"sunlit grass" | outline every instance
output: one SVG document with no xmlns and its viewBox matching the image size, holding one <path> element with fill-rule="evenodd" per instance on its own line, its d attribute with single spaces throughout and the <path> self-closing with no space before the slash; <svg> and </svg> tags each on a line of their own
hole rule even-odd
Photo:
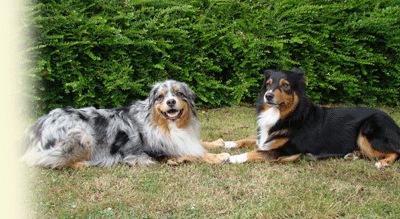
<svg viewBox="0 0 400 219">
<path fill-rule="evenodd" d="M 373 161 L 367 160 L 347 161 L 336 158 L 322 160 L 301 160 L 295 163 L 279 164 L 262 163 L 228 164 L 213 165 L 202 163 L 188 163 L 177 166 L 170 166 L 166 164 L 159 164 L 149 167 L 130 168 L 124 164 L 105 169 L 93 167 L 80 170 L 69 168 L 58 170 L 49 170 L 37 168 L 26 168 L 29 181 L 30 212 L 32 217 L 41 218 L 285 218 L 289 217 L 300 218 L 332 218 L 336 217 L 353 218 L 398 218 L 400 214 L 400 161 L 383 170 L 375 169 Z M 202 124 L 201 138 L 206 141 L 222 138 L 226 140 L 234 140 L 242 138 L 252 138 L 256 136 L 256 116 L 254 107 L 234 107 L 197 111 Z M 389 113 L 399 125 L 400 123 L 400 112 L 393 108 L 385 107 L 381 109 Z M 217 153 L 221 151 L 238 154 L 252 149 L 236 150 L 217 149 L 211 151 Z"/>
</svg>

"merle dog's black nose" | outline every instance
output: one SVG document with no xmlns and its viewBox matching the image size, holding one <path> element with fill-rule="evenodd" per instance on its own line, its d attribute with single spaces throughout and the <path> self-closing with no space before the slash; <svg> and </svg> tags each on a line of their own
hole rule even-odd
<svg viewBox="0 0 400 219">
<path fill-rule="evenodd" d="M 172 107 L 176 104 L 176 100 L 174 99 L 171 99 L 167 100 L 167 105 L 171 107 Z"/>
<path fill-rule="evenodd" d="M 272 93 L 266 93 L 265 97 L 267 101 L 272 101 L 274 97 L 274 94 Z"/>
</svg>

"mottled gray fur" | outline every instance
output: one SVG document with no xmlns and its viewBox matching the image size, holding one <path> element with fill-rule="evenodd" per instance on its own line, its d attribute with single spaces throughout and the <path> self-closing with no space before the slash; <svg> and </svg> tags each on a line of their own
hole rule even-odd
<svg viewBox="0 0 400 219">
<path fill-rule="evenodd" d="M 184 83 L 170 80 L 153 85 L 148 98 L 142 101 L 138 101 L 127 107 L 111 109 L 98 109 L 91 107 L 76 109 L 70 107 L 54 109 L 49 113 L 41 117 L 27 129 L 24 142 L 27 146 L 26 152 L 21 159 L 30 166 L 39 166 L 49 168 L 58 168 L 71 165 L 76 162 L 85 162 L 89 166 L 107 167 L 119 163 L 125 163 L 131 165 L 148 165 L 154 163 L 154 159 L 161 157 L 176 157 L 184 155 L 203 156 L 205 150 L 201 145 L 198 138 L 199 124 L 194 107 L 194 92 Z M 154 106 L 160 103 L 160 90 L 163 90 L 165 97 L 178 99 L 190 104 L 190 112 L 183 112 L 191 114 L 186 128 L 178 128 L 173 120 L 168 123 L 169 132 L 166 132 L 152 122 Z M 175 87 L 179 88 L 180 94 L 174 92 Z"/>
</svg>

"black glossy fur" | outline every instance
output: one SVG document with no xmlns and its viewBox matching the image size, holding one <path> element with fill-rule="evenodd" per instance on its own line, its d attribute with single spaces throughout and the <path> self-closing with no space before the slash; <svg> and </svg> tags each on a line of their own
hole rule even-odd
<svg viewBox="0 0 400 219">
<path fill-rule="evenodd" d="M 297 105 L 288 114 L 285 118 L 280 117 L 271 127 L 268 127 L 268 136 L 264 142 L 260 142 L 262 126 L 258 130 L 259 137 L 257 142 L 259 149 L 268 151 L 279 157 L 285 157 L 300 154 L 311 154 L 318 158 L 323 158 L 336 156 L 341 157 L 360 149 L 364 155 L 374 159 L 383 159 L 392 154 L 396 160 L 400 152 L 400 129 L 389 115 L 375 108 L 359 107 L 347 107 L 329 108 L 317 106 L 311 102 L 305 92 L 305 80 L 304 71 L 293 67 L 292 71 L 274 70 L 269 70 L 265 71 L 265 78 L 262 89 L 257 101 L 258 124 L 262 124 L 260 114 L 269 110 L 275 107 L 282 113 L 283 107 L 289 102 L 273 102 L 271 98 L 267 94 L 285 92 L 285 95 L 296 94 L 298 99 Z M 289 82 L 290 90 L 284 90 L 278 83 L 282 79 Z M 286 140 L 288 141 L 282 145 L 273 145 L 273 141 Z M 266 82 L 271 79 L 274 82 L 267 87 Z M 382 163 L 381 166 L 386 166 L 388 163 Z M 294 97 L 293 101 L 296 102 Z"/>
</svg>

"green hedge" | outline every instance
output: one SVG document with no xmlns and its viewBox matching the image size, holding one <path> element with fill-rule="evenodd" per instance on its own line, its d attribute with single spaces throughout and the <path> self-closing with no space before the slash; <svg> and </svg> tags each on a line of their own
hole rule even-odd
<svg viewBox="0 0 400 219">
<path fill-rule="evenodd" d="M 241 102 L 254 103 L 263 75 L 263 70 L 269 68 L 289 69 L 295 65 L 307 70 L 308 95 L 318 103 L 349 102 L 371 104 L 380 103 L 392 105 L 399 104 L 400 70 L 400 9 L 398 0 L 349 0 L 345 2 L 337 0 L 313 0 L 309 1 L 289 0 L 276 1 L 228 0 L 181 0 L 108 0 L 54 1 L 32 1 L 27 7 L 24 33 L 30 33 L 29 46 L 26 52 L 29 56 L 27 72 L 34 83 L 24 91 L 33 105 L 34 112 L 41 114 L 53 108 L 68 105 L 77 107 L 90 106 L 105 108 L 125 105 L 146 96 L 152 83 L 169 78 L 187 82 L 196 92 L 198 105 L 212 107 Z"/>
</svg>

